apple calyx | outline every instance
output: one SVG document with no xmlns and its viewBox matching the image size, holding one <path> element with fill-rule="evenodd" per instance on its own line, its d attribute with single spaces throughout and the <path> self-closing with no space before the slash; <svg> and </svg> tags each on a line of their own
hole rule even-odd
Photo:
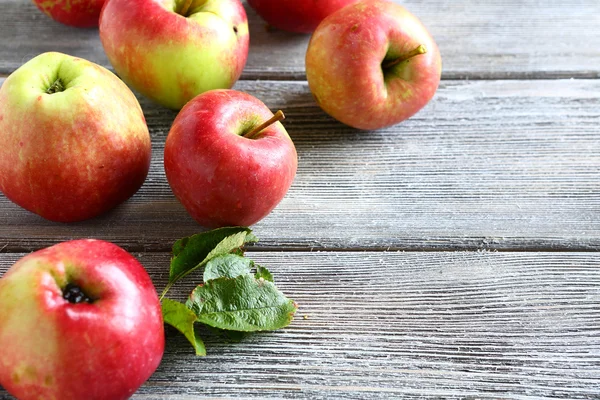
<svg viewBox="0 0 600 400">
<path fill-rule="evenodd" d="M 52 94 L 64 91 L 66 89 L 65 88 L 60 78 L 57 78 L 50 86 L 46 91 L 47 94 Z"/>
<path fill-rule="evenodd" d="M 384 70 L 392 67 L 415 56 L 427 53 L 427 48 L 423 45 L 419 45 L 418 47 L 411 51 L 403 55 L 396 59 L 388 61 L 382 64 L 382 67 Z"/>
<path fill-rule="evenodd" d="M 92 303 L 93 299 L 88 296 L 80 287 L 73 283 L 69 283 L 63 290 L 63 298 L 70 303 L 74 304 L 78 304 L 84 302 L 88 303 Z"/>
<path fill-rule="evenodd" d="M 248 132 L 242 135 L 244 137 L 249 139 L 253 139 L 263 130 L 276 122 L 286 119 L 284 113 L 279 109 L 271 118 Z"/>
</svg>

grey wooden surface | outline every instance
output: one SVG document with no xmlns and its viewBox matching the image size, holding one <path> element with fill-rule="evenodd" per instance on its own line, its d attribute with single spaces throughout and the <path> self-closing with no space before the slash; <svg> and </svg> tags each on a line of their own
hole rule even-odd
<svg viewBox="0 0 600 400">
<path fill-rule="evenodd" d="M 279 332 L 253 335 L 238 343 L 230 343 L 204 332 L 208 353 L 206 358 L 194 357 L 190 344 L 169 329 L 167 337 L 168 343 L 161 368 L 139 392 L 135 399 L 176 399 L 206 397 L 245 397 L 372 399 L 439 397 L 474 398 L 554 398 L 587 399 L 598 398 L 600 387 L 600 309 L 597 304 L 600 293 L 600 255 L 592 253 L 396 252 L 323 252 L 249 252 L 248 256 L 273 270 L 280 288 L 299 302 L 298 318 L 287 328 Z M 154 278 L 158 290 L 166 285 L 169 257 L 164 253 L 136 254 Z M 10 254 L 0 258 L 1 271 L 23 254 Z M 181 298 L 192 286 L 176 286 L 174 298 Z"/>
<path fill-rule="evenodd" d="M 305 82 L 242 81 L 235 86 L 258 97 L 274 109 L 282 108 L 288 117 L 285 124 L 296 145 L 299 156 L 299 171 L 289 194 L 271 215 L 256 225 L 262 239 L 258 246 L 272 248 L 307 248 L 434 249 L 510 249 L 514 248 L 599 250 L 600 243 L 599 210 L 600 155 L 598 151 L 600 80 L 516 80 L 512 81 L 444 81 L 436 97 L 424 111 L 401 125 L 374 132 L 360 132 L 344 126 L 325 115 L 313 102 Z M 141 99 L 153 140 L 153 163 L 149 178 L 139 193 L 130 201 L 103 217 L 79 224 L 59 225 L 45 221 L 0 197 L 0 236 L 9 250 L 16 251 L 31 250 L 75 236 L 109 239 L 132 250 L 168 251 L 175 239 L 198 231 L 198 225 L 189 217 L 170 191 L 162 165 L 163 145 L 175 113 Z"/>
<path fill-rule="evenodd" d="M 600 36 L 597 32 L 600 21 L 597 0 L 405 0 L 394 0 L 409 9 L 427 25 L 439 45 L 444 61 L 444 79 L 468 78 L 475 79 L 583 77 L 596 78 L 600 76 Z M 0 47 L 0 73 L 12 72 L 24 61 L 44 51 L 55 50 L 86 58 L 105 66 L 109 65 L 95 30 L 76 30 L 47 20 L 28 0 L 0 0 L 2 43 Z M 248 8 L 251 40 L 250 54 L 243 79 L 304 79 L 304 55 L 309 36 L 282 32 L 267 32 L 264 22 Z"/>
<path fill-rule="evenodd" d="M 316 107 L 304 80 L 303 56 L 309 36 L 266 30 L 263 23 L 250 9 L 251 49 L 248 65 L 237 87 L 258 97 L 273 109 L 283 108 L 289 118 L 284 122 L 299 151 L 299 173 L 290 191 L 273 213 L 253 228 L 261 240 L 248 254 L 273 270 L 281 288 L 301 305 L 296 321 L 282 331 L 251 336 L 236 344 L 207 333 L 208 357 L 196 358 L 184 339 L 170 330 L 163 365 L 133 398 L 142 399 L 261 398 L 360 399 L 423 398 L 520 399 L 600 399 L 600 173 L 600 34 L 600 4 L 595 0 L 494 0 L 490 1 L 398 0 L 421 18 L 437 40 L 444 58 L 444 79 L 434 100 L 419 114 L 398 126 L 374 132 L 358 132 L 334 121 Z M 65 240 L 87 236 L 110 240 L 133 252 L 144 263 L 159 290 L 166 284 L 170 246 L 175 239 L 203 230 L 188 216 L 170 192 L 162 166 L 162 147 L 175 113 L 140 98 L 153 139 L 153 160 L 149 178 L 136 196 L 105 216 L 79 224 L 53 224 L 22 210 L 0 195 L 0 275 L 24 253 Z M 95 30 L 79 30 L 61 26 L 42 15 L 26 0 L 0 0 L 0 76 L 6 76 L 28 59 L 44 51 L 55 50 L 81 56 L 109 67 Z M 192 289 L 191 283 L 176 287 L 175 296 L 181 298 Z M 0 398 L 10 398 L 0 387 Z"/>
</svg>

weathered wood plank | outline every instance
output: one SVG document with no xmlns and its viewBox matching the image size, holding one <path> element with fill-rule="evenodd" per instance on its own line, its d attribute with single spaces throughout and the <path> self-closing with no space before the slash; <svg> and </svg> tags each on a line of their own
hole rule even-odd
<svg viewBox="0 0 600 400">
<path fill-rule="evenodd" d="M 445 81 L 434 100 L 422 113 L 397 126 L 374 132 L 361 132 L 348 128 L 326 116 L 314 103 L 305 82 L 240 82 L 237 87 L 259 97 L 274 109 L 283 108 L 288 116 L 285 124 L 296 144 L 300 158 L 298 175 L 288 195 L 272 214 L 255 226 L 262 247 L 272 248 L 471 249 L 600 249 L 600 191 L 599 115 L 600 81 L 590 80 L 564 81 Z M 190 218 L 171 193 L 161 164 L 164 142 L 175 113 L 142 100 L 153 140 L 153 162 L 148 180 L 136 196 L 109 214 L 88 222 L 67 225 L 51 223 L 21 209 L 0 195 L 0 247 L 12 251 L 29 250 L 74 237 L 94 237 L 112 240 L 133 250 L 164 251 L 178 238 L 198 232 L 201 228 Z"/>
<path fill-rule="evenodd" d="M 208 354 L 207 358 L 196 358 L 183 338 L 169 330 L 167 350 L 161 367 L 134 399 L 191 399 L 220 397 L 261 398 L 362 399 L 417 398 L 538 399 L 543 398 L 598 399 L 600 395 L 600 253 L 503 253 L 485 252 L 393 253 L 300 253 L 249 253 L 250 257 L 272 269 L 281 289 L 300 304 L 298 316 L 291 326 L 279 332 L 251 336 L 239 343 L 228 343 L 214 336 L 206 336 Z M 136 254 L 146 266 L 159 289 L 166 284 L 169 255 L 164 253 Z M 22 254 L 0 254 L 1 273 Z M 176 286 L 174 298 L 179 298 L 193 286 Z"/>
<path fill-rule="evenodd" d="M 538 1 L 534 0 L 499 0 L 487 1 L 469 0 L 458 3 L 452 0 L 396 0 L 422 19 L 439 43 L 444 59 L 444 79 L 478 78 L 495 79 L 513 78 L 599 77 L 600 53 L 600 35 L 596 34 L 600 21 L 600 3 L 595 0 Z M 97 30 L 80 30 L 61 26 L 42 15 L 29 0 L 0 0 L 0 73 L 10 73 L 25 61 L 42 52 L 53 50 L 83 57 L 106 66 L 108 62 L 97 35 Z M 268 32 L 263 21 L 249 8 L 248 13 L 251 26 L 251 48 L 248 63 L 243 76 L 247 79 L 304 79 L 304 56 L 309 36 L 277 32 Z"/>
</svg>

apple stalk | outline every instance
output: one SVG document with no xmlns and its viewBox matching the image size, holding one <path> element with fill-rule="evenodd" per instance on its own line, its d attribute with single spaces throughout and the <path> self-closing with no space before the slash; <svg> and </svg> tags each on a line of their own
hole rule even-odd
<svg viewBox="0 0 600 400">
<path fill-rule="evenodd" d="M 263 130 L 276 122 L 281 121 L 285 119 L 285 117 L 284 113 L 280 110 L 278 110 L 273 116 L 273 117 L 256 127 L 252 129 L 252 130 L 245 134 L 243 134 L 244 137 L 249 139 L 253 139 Z"/>
<path fill-rule="evenodd" d="M 187 12 L 188 12 L 193 0 L 186 0 L 183 4 L 183 5 L 178 11 L 177 9 L 177 13 L 185 17 L 187 17 Z"/>
<path fill-rule="evenodd" d="M 421 55 L 427 53 L 427 48 L 423 45 L 419 45 L 418 47 L 396 59 L 388 61 L 382 65 L 383 70 L 384 69 L 388 69 L 402 62 L 414 57 L 418 55 Z"/>
<path fill-rule="evenodd" d="M 208 0 L 204 0 L 200 2 L 196 1 L 196 3 L 192 9 L 192 5 L 194 2 L 194 0 L 185 0 L 182 6 L 177 9 L 179 10 L 176 10 L 176 13 L 185 17 L 189 17 L 188 12 L 190 12 L 190 9 L 194 10 L 195 9 L 204 4 Z"/>
</svg>

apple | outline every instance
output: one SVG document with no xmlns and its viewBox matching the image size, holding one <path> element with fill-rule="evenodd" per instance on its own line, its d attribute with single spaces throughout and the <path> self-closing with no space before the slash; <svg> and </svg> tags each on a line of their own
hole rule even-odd
<svg viewBox="0 0 600 400">
<path fill-rule="evenodd" d="M 157 293 L 145 269 L 133 256 L 114 244 L 97 240 L 77 240 L 61 243 L 28 255 L 16 262 L 0 280 L 0 385 L 20 400 L 57 399 L 119 400 L 129 398 L 155 371 L 162 358 L 165 342 L 162 315 Z"/>
<path fill-rule="evenodd" d="M 281 111 L 275 115 L 259 100 L 249 94 L 232 90 L 212 90 L 196 97 L 184 107 L 174 121 L 166 141 L 164 155 L 164 166 L 168 181 L 175 195 L 194 219 L 203 226 L 212 228 L 226 226 L 250 226 L 268 215 L 283 198 L 291 185 L 297 171 L 297 154 L 293 143 L 279 120 L 283 118 Z"/>
<path fill-rule="evenodd" d="M 313 32 L 322 20 L 331 14 L 345 6 L 354 3 L 359 0 L 248 0 L 248 4 L 270 25 L 278 29 L 288 31 L 300 33 L 309 33 Z"/>
<path fill-rule="evenodd" d="M 325 112 L 345 124 L 359 129 L 372 130 L 396 124 L 412 116 L 426 105 L 435 94 L 441 77 L 441 58 L 437 45 L 421 22 L 402 6 L 383 0 L 365 0 L 342 9 L 323 20 L 310 39 L 306 57 L 306 74 L 310 89 L 316 101 Z"/>
<path fill-rule="evenodd" d="M 245 65 L 248 53 L 249 37 L 246 13 L 239 0 L 112 0 L 104 7 L 100 20 L 100 37 L 108 58 L 118 75 L 133 88 L 156 102 L 169 108 L 178 110 L 196 95 L 212 89 L 231 88 L 240 76 Z"/>
<path fill-rule="evenodd" d="M 55 20 L 66 25 L 82 28 L 86 28 L 97 27 L 99 22 L 99 16 L 104 3 L 108 0 L 32 0 L 40 10 Z"/>
<path fill-rule="evenodd" d="M 142 185 L 149 170 L 151 151 L 150 137 L 140 105 L 128 87 L 111 72 L 86 60 L 59 53 L 45 53 L 30 60 L 7 78 L 0 89 L 0 189 L 11 201 L 51 221 L 70 222 L 84 220 L 99 215 L 131 197 Z"/>
</svg>

